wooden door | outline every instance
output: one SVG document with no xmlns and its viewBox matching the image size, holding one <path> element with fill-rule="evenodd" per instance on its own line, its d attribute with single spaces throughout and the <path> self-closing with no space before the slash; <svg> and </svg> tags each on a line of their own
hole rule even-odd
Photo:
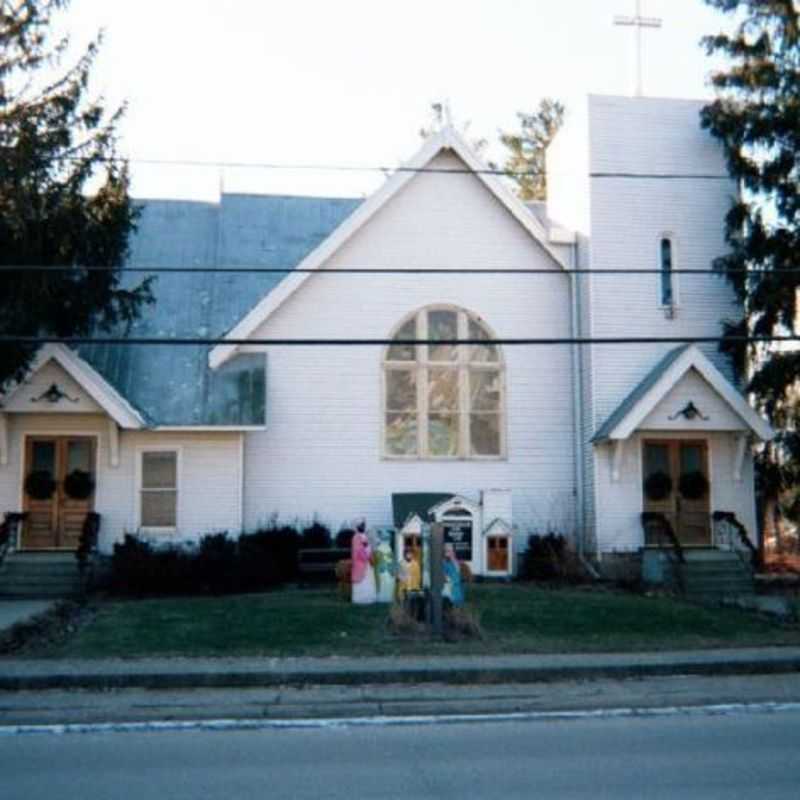
<svg viewBox="0 0 800 800">
<path fill-rule="evenodd" d="M 645 442 L 643 451 L 644 511 L 663 513 L 669 520 L 681 544 L 685 546 L 709 546 L 711 542 L 710 507 L 710 493 L 707 443 L 703 440 L 651 440 Z M 667 476 L 671 485 L 667 493 L 648 491 L 648 479 L 659 472 Z M 705 492 L 691 491 L 688 486 L 682 486 L 682 478 L 688 475 L 696 476 L 697 472 L 704 478 L 706 487 Z M 664 544 L 660 542 L 645 542 L 652 545 Z"/>
<path fill-rule="evenodd" d="M 489 536 L 487 539 L 487 569 L 491 572 L 509 572 L 509 537 L 505 536 Z"/>
<path fill-rule="evenodd" d="M 95 439 L 88 437 L 71 436 L 67 437 L 31 437 L 27 440 L 25 467 L 26 484 L 24 494 L 23 510 L 29 514 L 23 529 L 21 545 L 24 550 L 59 549 L 73 550 L 77 549 L 86 515 L 94 506 L 94 488 L 87 494 L 76 490 L 76 485 L 66 479 L 79 473 L 88 474 L 93 485 L 95 476 Z M 55 484 L 50 494 L 33 490 L 28 485 L 28 478 L 33 474 L 38 475 L 41 489 L 42 476 L 50 476 Z"/>
</svg>

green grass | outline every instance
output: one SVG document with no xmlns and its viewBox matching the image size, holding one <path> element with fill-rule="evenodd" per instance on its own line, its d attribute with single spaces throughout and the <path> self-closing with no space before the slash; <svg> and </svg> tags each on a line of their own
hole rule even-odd
<svg viewBox="0 0 800 800">
<path fill-rule="evenodd" d="M 618 651 L 786 644 L 800 644 L 800 630 L 732 609 L 707 609 L 661 597 L 643 597 L 619 592 L 537 588 L 529 585 L 483 585 L 470 587 L 469 602 L 480 618 L 485 638 L 454 643 L 401 639 L 388 631 L 386 606 L 354 606 L 341 600 L 334 589 L 286 590 L 271 593 L 214 598 L 182 598 L 98 601 L 93 615 L 67 640 L 26 655 L 61 657 L 227 656 L 246 655 L 293 656 L 440 654 L 496 654 L 534 652 Z"/>
</svg>

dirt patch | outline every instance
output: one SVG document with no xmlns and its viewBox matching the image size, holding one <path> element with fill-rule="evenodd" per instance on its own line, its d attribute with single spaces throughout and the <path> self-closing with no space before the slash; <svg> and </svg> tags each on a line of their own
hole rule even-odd
<svg viewBox="0 0 800 800">
<path fill-rule="evenodd" d="M 46 612 L 16 624 L 0 633 L 0 656 L 23 656 L 30 653 L 40 654 L 50 649 L 61 645 L 77 632 L 79 628 L 89 622 L 95 615 L 96 609 L 88 603 L 75 601 L 62 601 Z"/>
</svg>

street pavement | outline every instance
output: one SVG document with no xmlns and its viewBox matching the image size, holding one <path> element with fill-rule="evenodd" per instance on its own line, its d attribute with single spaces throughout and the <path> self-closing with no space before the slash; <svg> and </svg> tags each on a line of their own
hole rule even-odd
<svg viewBox="0 0 800 800">
<path fill-rule="evenodd" d="M 264 730 L 168 730 L 122 733 L 97 732 L 63 736 L 41 735 L 13 736 L 0 739 L 3 800 L 49 800 L 56 794 L 87 800 L 102 798 L 159 798 L 163 800 L 202 800 L 206 798 L 319 800 L 471 798 L 500 798 L 507 800 L 538 798 L 613 800 L 740 800 L 796 800 L 800 776 L 797 743 L 800 738 L 800 711 L 776 713 L 726 713 L 629 718 L 604 717 L 498 723 Z"/>
</svg>

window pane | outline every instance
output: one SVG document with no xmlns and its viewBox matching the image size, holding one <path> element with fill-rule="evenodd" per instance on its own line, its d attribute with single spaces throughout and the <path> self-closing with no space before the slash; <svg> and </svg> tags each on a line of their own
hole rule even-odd
<svg viewBox="0 0 800 800">
<path fill-rule="evenodd" d="M 388 413 L 386 417 L 386 429 L 386 455 L 417 455 L 417 414 L 398 414 Z"/>
<path fill-rule="evenodd" d="M 428 411 L 459 411 L 458 369 L 429 369 L 428 374 Z"/>
<path fill-rule="evenodd" d="M 400 361 L 414 361 L 416 357 L 414 345 L 402 344 L 392 344 L 389 348 L 387 355 L 387 360 Z M 416 317 L 405 323 L 400 329 L 394 337 L 394 341 L 412 340 L 416 339 Z"/>
<path fill-rule="evenodd" d="M 394 411 L 415 411 L 417 404 L 417 373 L 415 369 L 389 369 L 386 373 L 386 380 L 387 410 Z"/>
<path fill-rule="evenodd" d="M 703 449 L 702 445 L 682 443 L 680 447 L 681 474 L 697 471 L 705 472 L 704 468 Z"/>
<path fill-rule="evenodd" d="M 496 412 L 500 410 L 501 382 L 499 370 L 484 370 L 471 370 L 469 374 L 470 388 L 470 407 L 472 411 L 492 411 Z"/>
<path fill-rule="evenodd" d="M 144 452 L 142 456 L 142 489 L 155 488 L 177 488 L 177 454 L 173 452 Z"/>
<path fill-rule="evenodd" d="M 32 445 L 32 458 L 31 471 L 44 471 L 54 475 L 55 473 L 55 442 L 49 441 L 35 441 Z"/>
<path fill-rule="evenodd" d="M 662 472 L 668 475 L 671 473 L 669 461 L 669 450 L 667 445 L 649 443 L 645 445 L 644 458 L 644 479 L 657 472 Z"/>
<path fill-rule="evenodd" d="M 141 496 L 142 505 L 141 510 L 141 527 L 176 527 L 176 513 L 177 493 L 173 491 L 142 491 Z"/>
<path fill-rule="evenodd" d="M 666 238 L 661 240 L 661 299 L 662 305 L 671 305 L 673 301 L 672 252 L 672 243 L 670 239 Z"/>
<path fill-rule="evenodd" d="M 458 338 L 457 319 L 457 313 L 449 310 L 438 310 L 428 312 L 428 339 L 433 340 L 454 340 Z M 457 345 L 429 345 L 429 358 L 433 361 L 452 361 L 457 359 Z"/>
<path fill-rule="evenodd" d="M 501 455 L 500 414 L 483 414 L 471 414 L 470 421 L 471 454 L 476 455 Z"/>
<path fill-rule="evenodd" d="M 90 473 L 94 472 L 91 458 L 92 450 L 91 441 L 83 440 L 70 440 L 67 444 L 67 474 L 75 470 L 79 470 Z"/>
<path fill-rule="evenodd" d="M 429 456 L 454 456 L 458 454 L 458 414 L 430 414 L 428 422 L 428 438 Z"/>
<path fill-rule="evenodd" d="M 496 345 L 474 345 L 470 346 L 469 360 L 473 362 L 497 362 L 499 359 L 499 355 Z M 488 331 L 480 323 L 475 320 L 470 319 L 468 329 L 468 338 L 474 340 L 483 340 L 490 341 L 490 337 Z"/>
</svg>

